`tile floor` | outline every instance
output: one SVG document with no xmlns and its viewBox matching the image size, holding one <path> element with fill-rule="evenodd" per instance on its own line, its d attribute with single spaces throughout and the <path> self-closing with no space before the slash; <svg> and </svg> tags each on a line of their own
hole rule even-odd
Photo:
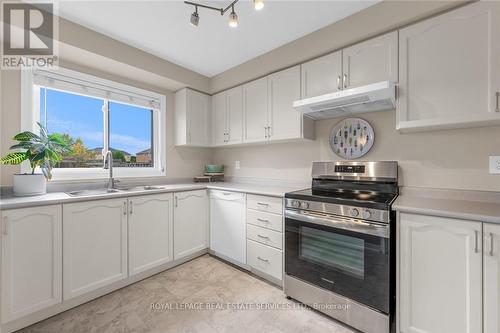
<svg viewBox="0 0 500 333">
<path fill-rule="evenodd" d="M 229 332 L 308 332 L 353 333 L 356 332 L 312 310 L 301 307 L 300 304 L 286 299 L 282 291 L 262 280 L 244 272 L 209 255 L 205 255 L 179 266 L 92 301 L 19 331 L 25 333 L 44 332 L 48 333 L 135 332 L 188 332 L 192 333 Z M 265 304 L 278 305 L 282 307 L 297 307 L 293 309 L 236 309 L 242 304 L 254 306 Z M 209 303 L 212 309 L 182 309 L 182 305 L 199 306 Z"/>
</svg>

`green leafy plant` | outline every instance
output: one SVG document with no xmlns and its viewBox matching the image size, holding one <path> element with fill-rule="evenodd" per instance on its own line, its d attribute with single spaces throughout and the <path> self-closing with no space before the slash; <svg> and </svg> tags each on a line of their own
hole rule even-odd
<svg viewBox="0 0 500 333">
<path fill-rule="evenodd" d="M 39 135 L 29 131 L 21 132 L 12 138 L 19 142 L 9 148 L 12 150 L 21 150 L 12 152 L 0 158 L 0 163 L 4 164 L 13 165 L 21 164 L 24 160 L 29 160 L 33 175 L 36 168 L 40 167 L 46 179 L 50 180 L 52 176 L 51 171 L 54 166 L 62 160 L 62 155 L 70 152 L 71 150 L 63 136 L 59 134 L 48 134 L 46 128 L 38 122 L 37 123 L 40 129 Z"/>
</svg>

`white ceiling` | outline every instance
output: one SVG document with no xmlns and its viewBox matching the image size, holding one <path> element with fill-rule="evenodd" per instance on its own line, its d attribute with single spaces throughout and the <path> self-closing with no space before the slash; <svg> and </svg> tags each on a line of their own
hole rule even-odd
<svg viewBox="0 0 500 333">
<path fill-rule="evenodd" d="M 190 26 L 189 19 L 194 7 L 186 5 L 181 1 L 91 1 L 59 0 L 59 13 L 62 17 L 101 33 L 204 75 L 211 77 L 287 43 L 364 9 L 374 4 L 380 0 L 360 1 L 355 0 L 345 1 L 294 1 L 266 0 L 264 9 L 255 12 L 251 0 L 240 0 L 235 8 L 239 18 L 239 28 L 230 28 L 227 23 L 228 13 L 223 18 L 217 12 L 199 8 L 200 22 L 197 28 Z M 222 7 L 231 1 L 194 0 L 192 1 Z"/>
</svg>

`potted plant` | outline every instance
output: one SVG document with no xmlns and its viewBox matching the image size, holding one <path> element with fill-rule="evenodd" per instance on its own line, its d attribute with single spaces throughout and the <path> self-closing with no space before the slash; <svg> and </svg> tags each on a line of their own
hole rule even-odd
<svg viewBox="0 0 500 333">
<path fill-rule="evenodd" d="M 28 159 L 32 170 L 31 174 L 15 174 L 13 178 L 13 185 L 14 195 L 19 196 L 46 194 L 46 181 L 50 180 L 52 176 L 51 171 L 55 164 L 62 160 L 62 155 L 72 151 L 60 134 L 48 134 L 44 126 L 37 122 L 40 129 L 39 135 L 29 131 L 21 132 L 12 138 L 19 142 L 9 148 L 12 150 L 17 150 L 0 158 L 0 164 L 17 165 Z M 34 173 L 38 166 L 43 173 Z"/>
</svg>

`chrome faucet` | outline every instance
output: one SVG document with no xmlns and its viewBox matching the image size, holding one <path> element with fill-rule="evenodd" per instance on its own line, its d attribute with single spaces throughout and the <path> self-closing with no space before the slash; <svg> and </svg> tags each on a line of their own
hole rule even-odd
<svg viewBox="0 0 500 333">
<path fill-rule="evenodd" d="M 115 185 L 115 181 L 113 177 L 113 160 L 112 151 L 108 150 L 105 156 L 103 168 L 105 169 L 109 169 L 109 175 L 108 179 L 107 188 L 109 190 L 114 189 Z"/>
</svg>

